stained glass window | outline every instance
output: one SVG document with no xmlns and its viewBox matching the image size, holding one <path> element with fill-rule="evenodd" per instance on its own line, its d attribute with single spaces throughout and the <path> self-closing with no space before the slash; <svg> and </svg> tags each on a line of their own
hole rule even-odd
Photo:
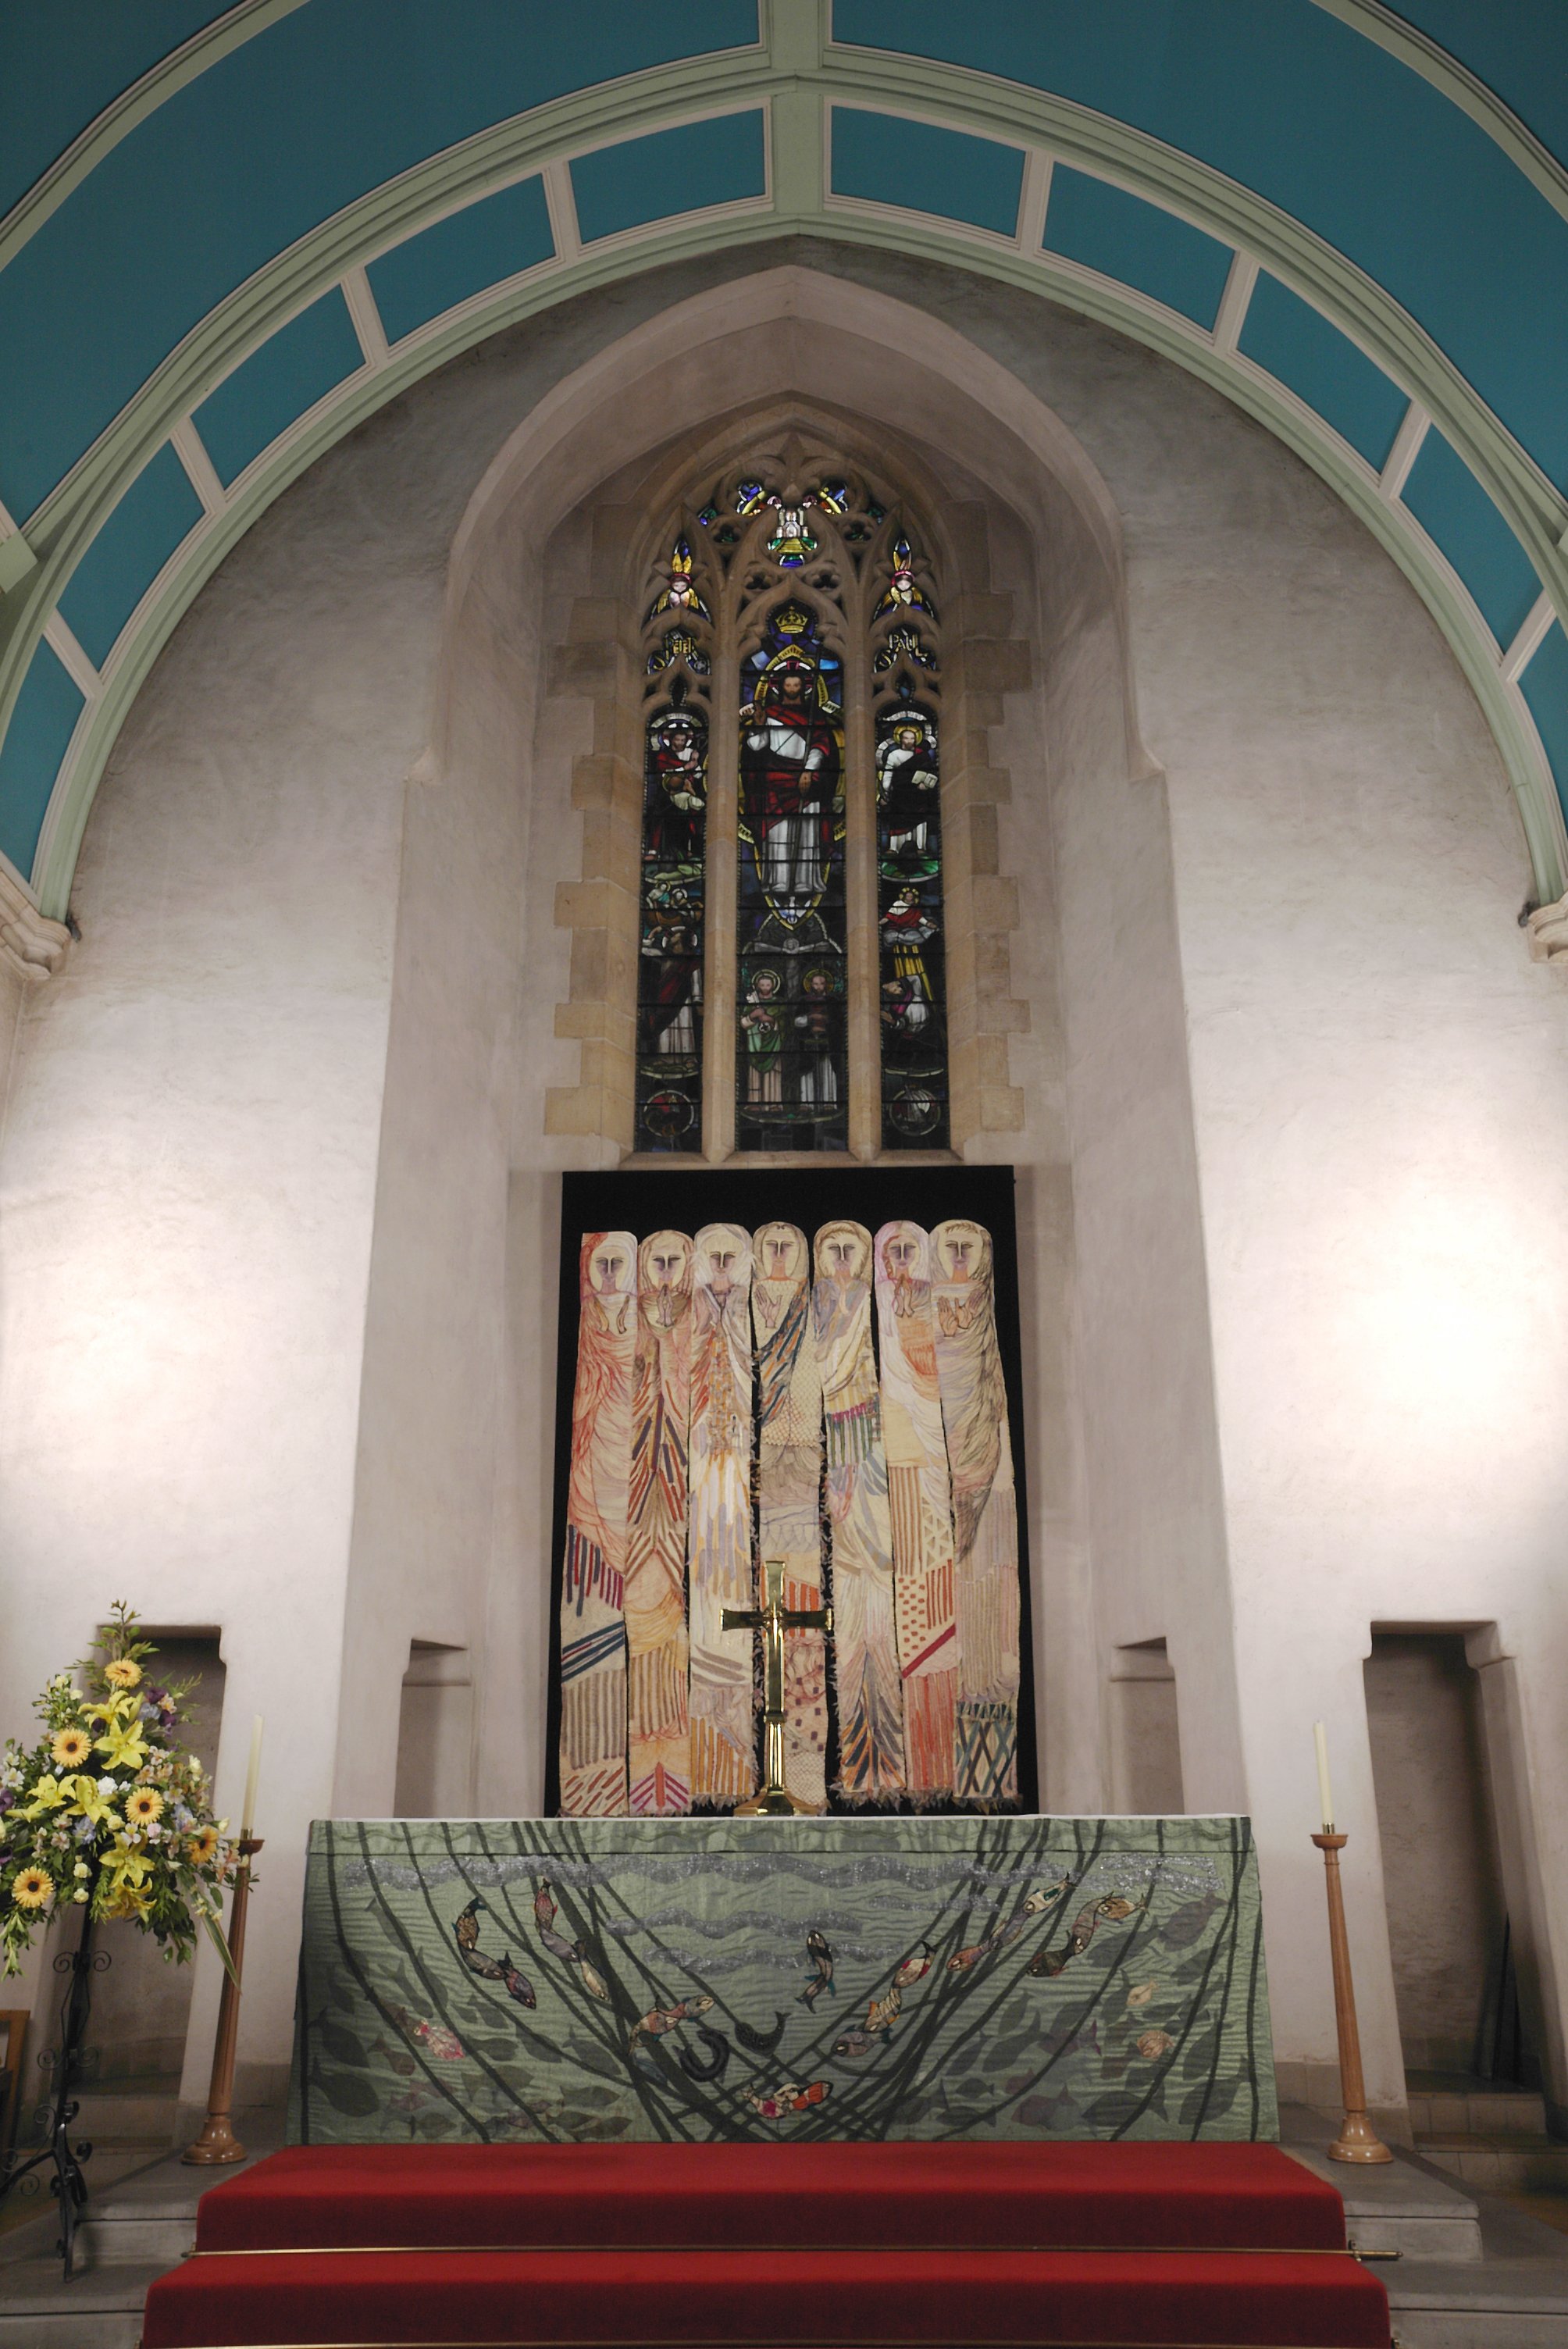
<svg viewBox="0 0 1568 2349">
<path fill-rule="evenodd" d="M 698 1150 L 702 1143 L 702 1063 L 708 735 L 707 699 L 713 612 L 696 585 L 691 543 L 677 536 L 660 585 L 645 616 L 644 765 L 636 1050 L 636 1147 L 648 1151 Z"/>
<path fill-rule="evenodd" d="M 935 607 L 911 541 L 899 532 L 888 551 L 886 576 L 873 611 L 872 667 L 876 775 L 882 1140 L 883 1149 L 946 1147 L 949 1142 L 944 922 L 940 778 L 939 660 L 934 647 Z"/>
<path fill-rule="evenodd" d="M 732 988 L 708 978 L 733 1008 L 734 1142 L 738 1150 L 841 1151 L 875 1133 L 883 1151 L 948 1147 L 949 1128 L 941 788 L 941 673 L 938 595 L 921 533 L 895 499 L 834 467 L 779 460 L 741 467 L 719 481 L 675 524 L 643 608 L 644 781 L 637 1032 L 636 1148 L 698 1152 L 717 1107 L 703 1102 L 705 951 L 727 952 L 728 907 L 711 947 L 707 885 L 712 688 L 717 676 L 736 679 L 734 782 L 718 799 L 737 863 Z M 851 905 L 871 908 L 874 876 L 876 971 L 860 1002 L 851 975 Z M 877 1036 L 876 1066 L 852 1059 L 851 1035 Z"/>
</svg>

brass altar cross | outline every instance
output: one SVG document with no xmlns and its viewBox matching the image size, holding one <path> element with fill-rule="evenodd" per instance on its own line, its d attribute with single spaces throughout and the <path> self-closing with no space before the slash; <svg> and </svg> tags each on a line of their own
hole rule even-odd
<svg viewBox="0 0 1568 2349">
<path fill-rule="evenodd" d="M 765 1650 L 764 1785 L 760 1794 L 735 1806 L 735 1816 L 793 1815 L 810 1811 L 814 1807 L 791 1796 L 785 1783 L 784 1637 L 787 1631 L 809 1629 L 832 1630 L 831 1607 L 788 1610 L 782 1599 L 783 1563 L 769 1560 L 764 1567 L 766 1604 L 759 1609 L 723 1608 L 721 1618 L 722 1630 L 761 1630 Z"/>
</svg>

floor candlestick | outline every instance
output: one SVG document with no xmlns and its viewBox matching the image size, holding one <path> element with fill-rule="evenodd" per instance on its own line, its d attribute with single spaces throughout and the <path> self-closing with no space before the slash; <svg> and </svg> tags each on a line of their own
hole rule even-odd
<svg viewBox="0 0 1568 2349">
<path fill-rule="evenodd" d="M 1346 1923 L 1338 1854 L 1347 1841 L 1346 1835 L 1326 1830 L 1313 1835 L 1312 1841 L 1324 1853 L 1342 2095 L 1345 2108 L 1339 2135 L 1326 2150 L 1331 2160 L 1368 2165 L 1393 2161 L 1389 2147 L 1380 2140 L 1367 2114 L 1355 1996 Z"/>
<path fill-rule="evenodd" d="M 246 2158 L 246 2149 L 233 2135 L 232 2118 L 234 2066 L 247 1905 L 250 1889 L 252 1857 L 263 1847 L 263 1841 L 242 1835 L 236 1847 L 239 1856 L 228 1928 L 228 1943 L 233 1969 L 232 1976 L 225 1969 L 221 1997 L 206 2121 L 198 2137 L 181 2157 L 186 2164 L 212 2165 L 232 2164 Z"/>
</svg>

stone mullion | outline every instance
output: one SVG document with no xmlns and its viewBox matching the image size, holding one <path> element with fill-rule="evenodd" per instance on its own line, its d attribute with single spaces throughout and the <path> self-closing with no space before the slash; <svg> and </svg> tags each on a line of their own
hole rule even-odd
<svg viewBox="0 0 1568 2349">
<path fill-rule="evenodd" d="M 851 1154 L 865 1161 L 876 1157 L 882 1144 L 874 726 L 872 709 L 870 651 L 860 597 L 847 597 L 845 667 L 845 876 L 847 948 L 847 1043 L 849 1090 L 849 1143 Z"/>
<path fill-rule="evenodd" d="M 738 857 L 738 661 L 734 613 L 726 611 L 716 632 L 708 761 L 704 985 L 703 1117 L 704 1155 L 713 1164 L 729 1157 L 735 1149 L 738 1032 L 737 986 Z"/>
</svg>

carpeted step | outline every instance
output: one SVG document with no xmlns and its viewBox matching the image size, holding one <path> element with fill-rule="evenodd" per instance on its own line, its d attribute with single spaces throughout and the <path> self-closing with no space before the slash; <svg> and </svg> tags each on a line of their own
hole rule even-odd
<svg viewBox="0 0 1568 2349">
<path fill-rule="evenodd" d="M 699 2251 L 663 2250 L 216 2253 L 193 2257 L 150 2290 L 142 2349 L 281 2349 L 287 2344 L 391 2349 L 391 2344 L 646 2344 L 830 2349 L 830 2344 L 1208 2344 L 1210 2349 L 1389 2349 L 1388 2304 L 1381 2283 L 1346 2252 L 927 2251 Z"/>
<path fill-rule="evenodd" d="M 202 2196 L 196 2240 L 201 2251 L 290 2247 L 646 2246 L 1091 2249 L 1099 2247 L 1344 2250 L 1344 2209 L 1335 2189 L 1270 2144 L 1006 2143 L 707 2144 L 290 2147 Z"/>
</svg>

